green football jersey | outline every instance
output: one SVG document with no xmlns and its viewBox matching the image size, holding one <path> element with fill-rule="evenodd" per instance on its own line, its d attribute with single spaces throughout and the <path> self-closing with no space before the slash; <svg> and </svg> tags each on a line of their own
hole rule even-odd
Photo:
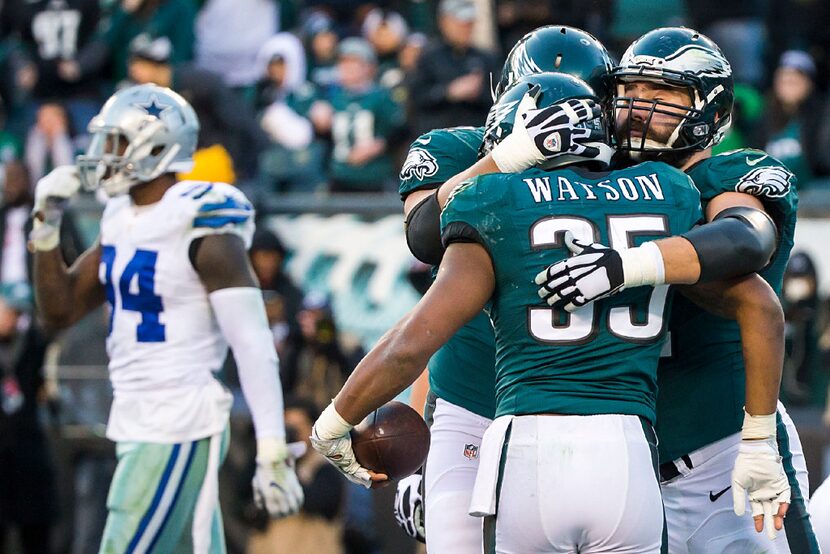
<svg viewBox="0 0 830 554">
<path fill-rule="evenodd" d="M 495 342 L 493 329 L 488 316 L 482 312 L 453 336 L 430 360 L 428 365 L 430 389 L 440 398 L 484 417 L 492 419 L 495 413 Z M 483 128 L 466 127 L 432 130 L 421 136 L 412 143 L 400 175 L 399 193 L 405 199 L 408 194 L 417 190 L 436 189 L 453 176 L 473 165 L 478 160 L 478 149 L 483 139 Z"/>
<path fill-rule="evenodd" d="M 661 359 L 658 376 L 659 389 L 657 430 L 660 460 L 672 460 L 739 431 L 742 425 L 745 394 L 745 376 L 740 335 L 737 323 L 708 313 L 681 296 L 674 303 L 670 320 L 670 356 Z M 779 295 L 783 277 L 793 242 L 798 200 L 794 175 L 780 162 L 761 151 L 744 149 L 717 155 L 699 162 L 687 171 L 700 191 L 703 205 L 723 192 L 744 192 L 758 197 L 779 229 L 779 244 L 772 261 L 760 274 Z"/>
<path fill-rule="evenodd" d="M 450 178 L 473 165 L 478 159 L 478 150 L 483 140 L 484 134 L 484 127 L 455 127 L 430 131 L 417 138 L 411 145 L 399 176 L 400 181 L 399 192 L 402 198 L 417 190 L 436 189 Z"/>
<path fill-rule="evenodd" d="M 394 176 L 392 156 L 389 152 L 385 152 L 362 165 L 353 165 L 346 162 L 351 150 L 357 143 L 378 138 L 385 139 L 403 125 L 405 115 L 402 107 L 393 101 L 388 91 L 378 86 L 374 86 L 364 93 L 355 93 L 340 89 L 334 92 L 330 99 L 334 112 L 332 123 L 332 146 L 330 169 L 330 175 L 333 179 L 346 183 L 354 183 L 355 189 L 363 189 L 386 182 Z"/>
<path fill-rule="evenodd" d="M 617 248 L 636 246 L 642 242 L 688 231 L 701 217 L 699 193 L 687 175 L 662 163 L 648 162 L 625 169 L 594 174 L 572 167 L 551 172 L 535 169 L 518 174 L 490 174 L 468 181 L 456 190 L 442 213 L 442 236 L 445 242 L 477 240 L 488 250 L 494 266 L 496 286 L 487 308 L 496 332 L 496 415 L 547 413 L 586 415 L 612 413 L 638 415 L 654 423 L 658 356 L 665 340 L 668 286 L 634 288 L 571 313 L 552 309 L 539 299 L 534 279 L 540 269 L 565 258 L 569 253 L 562 240 L 566 230 L 585 242 L 599 241 Z"/>
</svg>

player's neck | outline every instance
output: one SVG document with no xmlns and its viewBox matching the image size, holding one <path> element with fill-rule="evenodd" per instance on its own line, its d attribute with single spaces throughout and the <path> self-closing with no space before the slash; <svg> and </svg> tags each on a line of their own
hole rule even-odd
<svg viewBox="0 0 830 554">
<path fill-rule="evenodd" d="M 160 176 L 150 181 L 133 186 L 129 192 L 131 198 L 134 205 L 140 206 L 153 204 L 161 200 L 167 190 L 176 183 L 176 179 L 175 174 L 168 173 Z"/>
<path fill-rule="evenodd" d="M 708 147 L 708 149 L 694 153 L 685 161 L 680 169 L 684 171 L 700 161 L 712 157 L 712 149 Z"/>
</svg>

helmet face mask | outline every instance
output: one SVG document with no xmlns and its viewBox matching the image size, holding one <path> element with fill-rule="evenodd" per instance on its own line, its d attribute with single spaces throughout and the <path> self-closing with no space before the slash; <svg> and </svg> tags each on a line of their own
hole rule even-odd
<svg viewBox="0 0 830 554">
<path fill-rule="evenodd" d="M 165 173 L 191 170 L 193 163 L 192 156 L 196 148 L 199 126 L 195 113 L 187 102 L 171 90 L 153 85 L 140 85 L 119 91 L 109 99 L 100 112 L 90 123 L 89 128 L 92 138 L 86 154 L 77 157 L 77 163 L 82 183 L 87 190 L 94 190 L 101 186 L 110 197 L 126 193 L 135 185 L 152 180 Z"/>
<path fill-rule="evenodd" d="M 730 65 L 714 42 L 694 30 L 683 28 L 665 28 L 651 31 L 633 43 L 625 53 L 619 65 L 610 73 L 618 89 L 613 104 L 615 132 L 618 149 L 629 152 L 633 158 L 656 157 L 660 159 L 671 158 L 688 158 L 692 153 L 710 148 L 720 142 L 730 125 L 733 96 L 732 74 Z M 629 83 L 651 83 L 653 89 L 685 89 L 691 98 L 688 106 L 659 99 L 619 93 Z M 659 131 L 653 122 L 677 119 L 673 132 L 658 138 Z"/>
</svg>

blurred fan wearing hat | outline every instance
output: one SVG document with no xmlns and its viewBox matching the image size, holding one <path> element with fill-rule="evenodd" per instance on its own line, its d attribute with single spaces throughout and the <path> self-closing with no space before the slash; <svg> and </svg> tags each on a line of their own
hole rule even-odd
<svg viewBox="0 0 830 554">
<path fill-rule="evenodd" d="M 821 117 L 822 103 L 815 89 L 816 65 L 807 51 L 791 50 L 782 54 L 773 76 L 772 88 L 766 93 L 767 108 L 762 122 L 761 141 L 764 150 L 787 165 L 797 178 L 799 192 L 809 188 L 813 179 L 817 174 L 830 170 L 825 153 L 819 147 L 819 134 L 830 131 L 827 127 L 830 123 Z"/>
<path fill-rule="evenodd" d="M 441 0 L 438 9 L 440 36 L 424 50 L 414 73 L 410 90 L 417 128 L 413 130 L 419 134 L 433 129 L 467 125 L 475 121 L 484 121 L 491 103 L 489 87 L 489 75 L 497 69 L 495 57 L 472 46 L 474 27 L 478 14 L 474 0 Z"/>
<path fill-rule="evenodd" d="M 178 177 L 232 183 L 239 177 L 251 177 L 256 173 L 258 155 L 268 144 L 268 139 L 259 127 L 249 106 L 224 83 L 221 76 L 189 63 L 176 64 L 174 45 L 166 36 L 154 37 L 148 34 L 139 34 L 130 44 L 128 70 L 130 81 L 139 84 L 152 83 L 172 89 L 183 96 L 193 107 L 200 121 L 199 146 L 194 158 L 195 164 L 192 172 Z"/>
</svg>

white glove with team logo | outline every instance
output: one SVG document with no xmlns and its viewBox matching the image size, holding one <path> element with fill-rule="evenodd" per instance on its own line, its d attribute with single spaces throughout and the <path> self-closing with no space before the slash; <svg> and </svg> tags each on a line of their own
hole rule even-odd
<svg viewBox="0 0 830 554">
<path fill-rule="evenodd" d="M 61 220 L 68 200 L 78 192 L 81 184 L 77 169 L 74 165 L 66 165 L 57 167 L 36 183 L 34 205 L 32 210 L 33 220 L 33 228 L 30 234 L 30 242 L 35 251 L 47 251 L 56 248 L 59 244 Z"/>
<path fill-rule="evenodd" d="M 542 287 L 538 290 L 538 295 L 551 306 L 563 307 L 566 311 L 571 312 L 593 301 L 610 296 L 627 288 L 645 285 L 658 285 L 664 283 L 664 265 L 659 249 L 653 242 L 646 242 L 642 246 L 618 251 L 598 243 L 585 244 L 577 240 L 569 230 L 565 232 L 565 243 L 569 250 L 576 255 L 552 265 L 538 274 L 534 282 Z"/>
<path fill-rule="evenodd" d="M 394 502 L 394 513 L 397 523 L 410 537 L 414 538 L 420 542 L 425 543 L 425 531 L 424 508 L 421 492 L 422 480 L 422 473 L 420 471 L 399 481 Z"/>
<path fill-rule="evenodd" d="M 747 492 L 753 518 L 757 520 L 761 516 L 770 540 L 776 537 L 776 519 L 781 518 L 780 525 L 783 525 L 783 518 L 787 510 L 791 496 L 791 489 L 777 447 L 775 429 L 775 414 L 760 416 L 745 415 L 742 438 L 732 475 L 733 501 L 735 514 L 742 517 L 745 513 Z"/>
<path fill-rule="evenodd" d="M 252 482 L 255 503 L 258 508 L 265 509 L 272 518 L 284 517 L 298 512 L 302 505 L 304 498 L 303 490 L 294 470 L 294 458 L 285 442 L 275 438 L 266 438 L 257 440 L 256 470 Z"/>
<path fill-rule="evenodd" d="M 350 432 L 353 426 L 344 420 L 336 410 L 333 401 L 323 412 L 315 423 L 312 430 L 311 441 L 313 448 L 319 452 L 351 481 L 367 488 L 371 488 L 372 482 L 369 471 L 357 462 L 352 446 Z"/>
<path fill-rule="evenodd" d="M 540 109 L 536 108 L 536 99 L 540 90 L 538 86 L 532 88 L 524 95 L 517 108 L 511 133 L 492 149 L 492 159 L 503 173 L 515 173 L 552 160 L 561 155 L 577 155 L 592 158 L 600 154 L 599 148 L 587 145 L 586 142 L 598 142 L 605 139 L 602 129 L 590 127 L 588 123 L 601 117 L 601 108 L 594 101 L 587 99 L 571 99 Z"/>
</svg>

